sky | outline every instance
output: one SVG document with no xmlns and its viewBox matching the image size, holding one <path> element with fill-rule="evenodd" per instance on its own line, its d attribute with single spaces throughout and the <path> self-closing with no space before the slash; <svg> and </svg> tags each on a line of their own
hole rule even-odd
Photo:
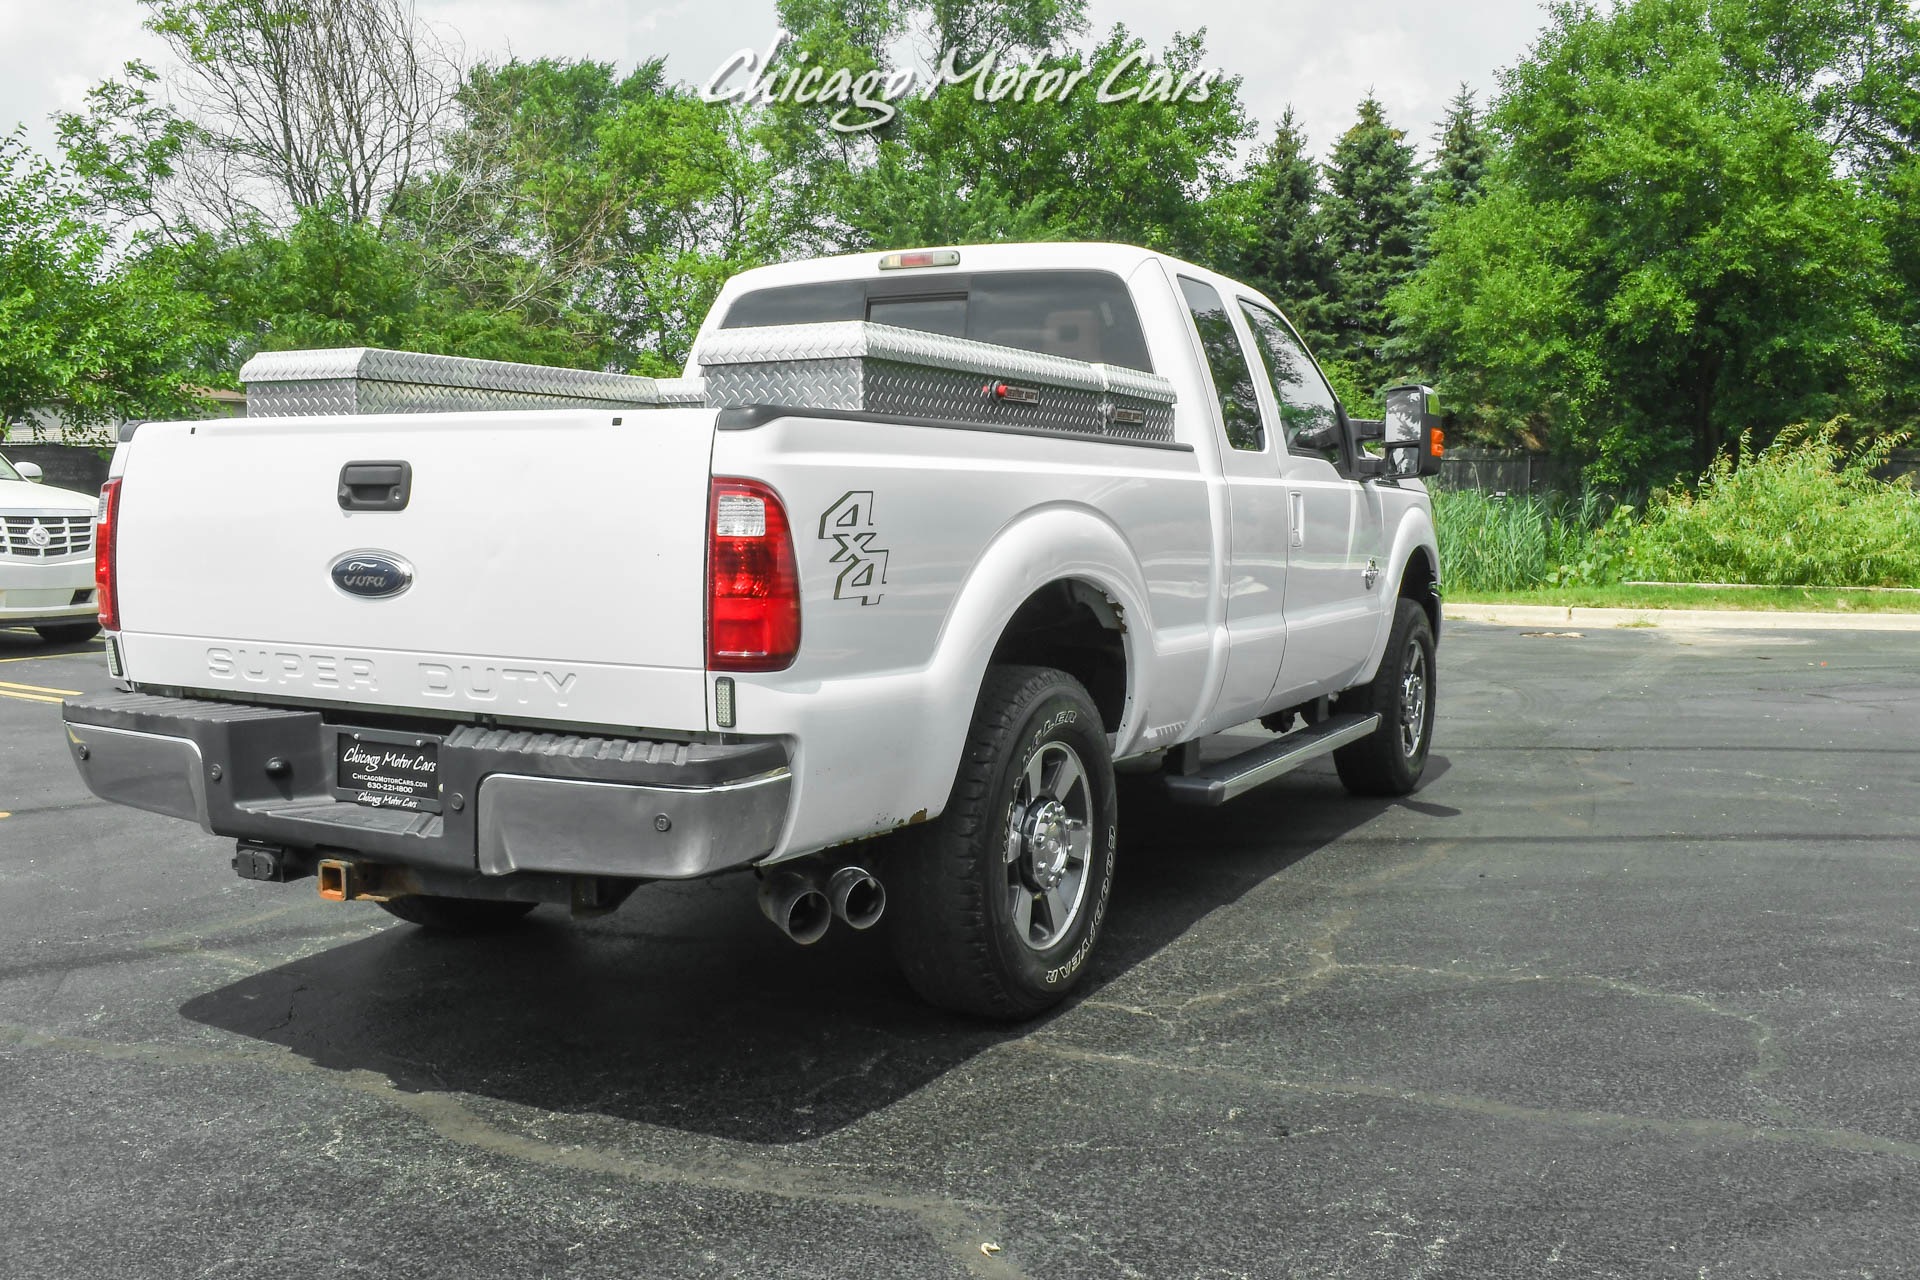
<svg viewBox="0 0 1920 1280">
<path fill-rule="evenodd" d="M 1352 119 L 1355 106 L 1370 89 L 1384 104 L 1389 118 L 1427 153 L 1448 101 L 1463 81 L 1485 98 L 1497 87 L 1497 71 L 1524 56 L 1545 18 L 1540 0 L 1479 0 L 1442 5 L 1425 0 L 1196 0 L 1090 0 L 1090 40 L 1120 22 L 1157 49 L 1176 31 L 1206 27 L 1208 60 L 1226 74 L 1243 76 L 1243 101 L 1259 123 L 1263 141 L 1289 103 L 1306 127 L 1311 148 L 1322 156 Z M 663 54 L 672 77 L 699 85 L 731 54 L 742 47 L 764 49 L 775 29 L 774 0 L 418 0 L 422 15 L 456 36 L 468 59 L 512 55 L 610 59 L 624 67 Z M 164 48 L 140 26 L 145 10 L 134 0 L 0 0 L 0 130 L 24 122 L 30 142 L 46 152 L 55 146 L 50 114 L 79 107 L 88 86 L 116 73 L 124 61 L 138 57 L 165 69 Z"/>
</svg>

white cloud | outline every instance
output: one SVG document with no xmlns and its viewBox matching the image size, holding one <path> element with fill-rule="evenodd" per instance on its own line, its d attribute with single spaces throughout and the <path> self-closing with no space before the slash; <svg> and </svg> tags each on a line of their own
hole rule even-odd
<svg viewBox="0 0 1920 1280">
<path fill-rule="evenodd" d="M 1495 85 L 1495 71 L 1521 57 L 1543 19 L 1538 0 L 1492 0 L 1447 6 L 1418 0 L 1347 0 L 1336 6 L 1304 0 L 1205 0 L 1173 7 L 1163 0 L 1092 0 L 1090 15 L 1095 36 L 1119 21 L 1154 45 L 1164 44 L 1176 30 L 1206 26 L 1209 58 L 1223 71 L 1243 76 L 1243 98 L 1265 137 L 1290 102 L 1321 154 L 1352 121 L 1354 108 L 1369 88 L 1382 100 L 1392 120 L 1425 149 L 1456 87 L 1464 81 L 1480 91 L 1483 102 Z M 591 57 L 629 67 L 650 56 L 665 55 L 673 77 L 698 84 L 727 56 L 741 47 L 763 48 L 775 26 L 773 0 L 677 0 L 663 4 L 628 0 L 421 0 L 422 15 L 457 36 L 468 57 Z M 160 63 L 163 48 L 140 24 L 145 11 L 135 0 L 71 0 L 66 4 L 0 0 L 0 130 L 24 121 L 33 144 L 47 150 L 54 145 L 50 114 L 79 107 L 86 89 L 135 56 Z"/>
<path fill-rule="evenodd" d="M 16 124 L 25 124 L 30 142 L 42 150 L 53 149 L 55 134 L 50 118 L 55 112 L 75 110 L 83 105 L 86 91 L 97 82 L 117 73 L 124 62 L 135 57 L 155 61 L 162 51 L 159 42 L 141 27 L 142 10 L 126 0 L 84 0 L 69 4 L 0 0 L 0 130 L 12 131 Z"/>
</svg>

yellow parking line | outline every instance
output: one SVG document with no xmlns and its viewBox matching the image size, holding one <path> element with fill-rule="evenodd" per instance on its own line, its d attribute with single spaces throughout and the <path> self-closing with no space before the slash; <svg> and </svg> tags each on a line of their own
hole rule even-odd
<svg viewBox="0 0 1920 1280">
<path fill-rule="evenodd" d="M 63 700 L 58 697 L 47 697 L 34 694 L 16 692 L 0 687 L 0 697 L 18 700 L 59 705 Z"/>
<path fill-rule="evenodd" d="M 33 662 L 48 661 L 63 658 L 71 658 L 90 657 L 102 651 L 105 646 L 91 646 L 88 651 L 25 656 L 5 658 L 0 658 L 0 664 L 22 662 Z"/>
<path fill-rule="evenodd" d="M 4 681 L 0 681 L 0 689 L 4 689 L 28 693 L 46 694 L 68 696 L 79 696 L 81 691 L 31 685 Z"/>
</svg>

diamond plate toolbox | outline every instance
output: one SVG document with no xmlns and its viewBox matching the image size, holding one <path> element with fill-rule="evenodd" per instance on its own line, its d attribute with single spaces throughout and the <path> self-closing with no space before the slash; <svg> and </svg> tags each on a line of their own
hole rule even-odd
<svg viewBox="0 0 1920 1280">
<path fill-rule="evenodd" d="M 867 322 L 847 321 L 715 331 L 705 339 L 697 356 L 706 376 L 707 402 L 716 407 L 763 405 L 862 411 L 1149 444 L 1172 443 L 1174 390 L 1167 379 L 1137 370 L 1038 354 L 1020 349 Z"/>
<path fill-rule="evenodd" d="M 300 416 L 590 407 L 631 409 L 703 404 L 706 396 L 696 380 L 664 380 L 590 371 L 367 348 L 348 348 L 260 353 L 247 362 L 239 375 L 247 391 L 249 416 Z"/>
</svg>

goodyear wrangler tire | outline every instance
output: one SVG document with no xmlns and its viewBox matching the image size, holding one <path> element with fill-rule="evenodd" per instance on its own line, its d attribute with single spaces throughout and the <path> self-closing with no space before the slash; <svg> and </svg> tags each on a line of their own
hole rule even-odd
<svg viewBox="0 0 1920 1280">
<path fill-rule="evenodd" d="M 1431 621 L 1418 602 L 1404 597 L 1398 600 L 1388 643 L 1373 681 L 1342 693 L 1338 708 L 1341 712 L 1380 713 L 1382 723 L 1371 735 L 1334 752 L 1337 773 L 1350 794 L 1368 796 L 1403 796 L 1417 789 L 1430 751 L 1435 710 L 1435 642 Z"/>
<path fill-rule="evenodd" d="M 1115 790 L 1104 724 L 1083 687 L 1069 675 L 1046 667 L 991 667 L 980 695 L 952 796 L 938 820 L 903 834 L 890 859 L 888 920 L 894 953 L 908 981 L 928 1002 L 959 1012 L 1009 1020 L 1029 1017 L 1060 1001 L 1082 975 L 1101 931 L 1110 901 L 1117 829 Z"/>
</svg>

